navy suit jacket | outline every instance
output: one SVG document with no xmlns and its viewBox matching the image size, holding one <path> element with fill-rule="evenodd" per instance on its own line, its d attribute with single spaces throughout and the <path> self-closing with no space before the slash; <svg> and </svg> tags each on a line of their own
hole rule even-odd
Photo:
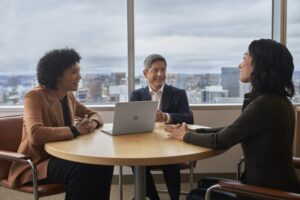
<svg viewBox="0 0 300 200">
<path fill-rule="evenodd" d="M 189 124 L 193 124 L 194 123 L 193 116 L 192 112 L 190 110 L 188 101 L 187 96 L 185 90 L 180 89 L 164 84 L 163 92 L 161 100 L 162 105 L 161 106 L 161 111 L 169 114 L 171 118 L 171 123 L 173 124 L 185 122 Z M 151 101 L 151 97 L 148 85 L 147 87 L 138 89 L 132 92 L 131 96 L 130 97 L 130 101 L 147 101 L 147 100 Z"/>
</svg>

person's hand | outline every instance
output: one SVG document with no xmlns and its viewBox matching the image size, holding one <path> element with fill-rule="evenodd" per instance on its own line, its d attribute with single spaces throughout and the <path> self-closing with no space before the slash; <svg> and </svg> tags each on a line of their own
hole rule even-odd
<svg viewBox="0 0 300 200">
<path fill-rule="evenodd" d="M 184 136 L 188 130 L 190 130 L 187 125 L 186 123 L 181 123 L 183 124 L 170 125 L 166 125 L 166 126 L 164 130 L 169 133 L 168 134 L 167 136 L 170 138 L 178 139 L 179 140 L 183 140 Z"/>
<path fill-rule="evenodd" d="M 158 110 L 156 114 L 156 122 L 166 122 L 167 120 L 167 114 L 162 112 L 163 111 Z"/>
<path fill-rule="evenodd" d="M 89 119 L 87 114 L 86 116 L 85 114 L 84 118 L 80 119 L 77 119 L 77 120 L 74 126 L 75 126 L 78 131 L 80 134 L 81 135 L 86 134 L 92 132 L 96 129 L 97 125 L 97 122 L 94 121 Z"/>
</svg>

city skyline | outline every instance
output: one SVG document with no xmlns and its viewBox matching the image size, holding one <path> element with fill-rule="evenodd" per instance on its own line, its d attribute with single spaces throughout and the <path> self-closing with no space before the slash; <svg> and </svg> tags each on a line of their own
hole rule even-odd
<svg viewBox="0 0 300 200">
<path fill-rule="evenodd" d="M 167 73 L 166 82 L 168 84 L 186 90 L 188 95 L 189 103 L 194 104 L 205 103 L 217 103 L 221 104 L 232 103 L 241 103 L 243 99 L 243 95 L 251 89 L 249 84 L 241 83 L 239 80 L 239 72 L 238 68 L 229 67 L 225 68 L 222 68 L 221 74 L 212 74 L 208 73 L 202 74 Z M 109 104 L 121 101 L 128 101 L 129 98 L 127 76 L 125 72 L 117 72 L 119 73 L 103 74 L 97 74 L 93 73 L 89 74 L 83 74 L 78 89 L 75 93 L 80 102 L 90 105 Z M 22 74 L 14 76 L 8 75 L 0 75 L 0 105 L 22 105 L 25 94 L 34 87 L 38 85 L 36 75 L 27 75 Z M 294 103 L 300 103 L 300 71 L 295 71 L 294 75 L 295 95 L 292 99 Z M 147 81 L 142 74 L 135 77 L 135 88 L 137 89 L 148 85 Z"/>
</svg>

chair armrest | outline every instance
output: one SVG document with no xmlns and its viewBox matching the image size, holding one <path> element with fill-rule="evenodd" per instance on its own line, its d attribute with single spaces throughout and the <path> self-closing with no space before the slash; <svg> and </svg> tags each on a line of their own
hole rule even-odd
<svg viewBox="0 0 300 200">
<path fill-rule="evenodd" d="M 12 161 L 25 161 L 26 163 L 26 159 L 27 161 L 30 157 L 26 155 L 14 152 L 8 151 L 4 151 L 0 150 L 0 159 Z"/>
<path fill-rule="evenodd" d="M 24 162 L 25 162 L 30 165 L 32 172 L 32 176 L 33 176 L 32 180 L 33 184 L 33 188 L 34 198 L 37 199 L 39 198 L 38 185 L 38 180 L 36 167 L 32 162 L 30 158 L 30 156 L 14 152 L 8 151 L 4 151 L 0 150 L 0 159 L 11 161 Z"/>
<path fill-rule="evenodd" d="M 251 185 L 243 184 L 239 182 L 229 181 L 220 181 L 219 184 L 221 188 L 219 189 L 224 190 L 246 196 L 256 197 L 258 198 L 277 199 L 297 200 L 300 200 L 300 194 L 292 193 L 274 189 L 272 189 L 261 187 Z"/>
<path fill-rule="evenodd" d="M 296 169 L 300 169 L 300 158 L 296 157 L 293 157 L 293 160 L 294 166 Z"/>
</svg>

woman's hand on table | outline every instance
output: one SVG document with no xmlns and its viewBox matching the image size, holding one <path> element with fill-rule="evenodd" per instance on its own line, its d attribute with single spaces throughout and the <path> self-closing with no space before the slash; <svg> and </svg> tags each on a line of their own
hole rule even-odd
<svg viewBox="0 0 300 200">
<path fill-rule="evenodd" d="M 170 138 L 178 139 L 179 140 L 183 140 L 184 136 L 186 133 L 186 132 L 190 130 L 187 125 L 186 123 L 181 123 L 183 124 L 170 125 L 166 125 L 165 129 L 164 130 L 169 133 L 168 134 L 167 136 Z"/>
<path fill-rule="evenodd" d="M 86 134 L 92 132 L 96 129 L 97 125 L 98 125 L 97 122 L 94 121 L 89 119 L 87 115 L 85 115 L 85 117 L 80 120 L 78 120 L 75 124 L 76 129 L 80 132 L 80 135 Z"/>
</svg>

